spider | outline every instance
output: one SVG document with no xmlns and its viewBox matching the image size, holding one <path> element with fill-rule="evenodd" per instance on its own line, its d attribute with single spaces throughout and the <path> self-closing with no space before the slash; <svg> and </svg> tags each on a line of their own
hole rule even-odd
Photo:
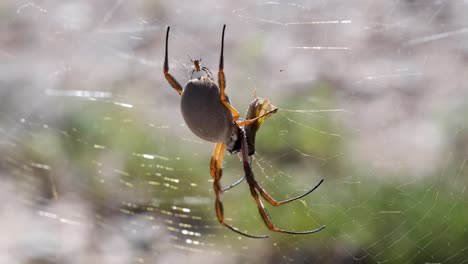
<svg viewBox="0 0 468 264">
<path fill-rule="evenodd" d="M 201 67 L 201 63 L 202 59 L 201 58 L 197 60 L 191 60 L 193 59 L 189 56 L 190 61 L 194 64 L 194 68 L 191 73 L 191 79 L 193 79 L 193 74 L 196 72 L 204 71 L 209 78 L 213 79 L 211 71 L 206 67 L 202 66 Z"/>
<path fill-rule="evenodd" d="M 168 43 L 170 27 L 167 27 L 165 48 L 164 75 L 168 82 L 181 96 L 181 111 L 186 124 L 193 133 L 202 139 L 211 142 L 216 143 L 210 164 L 210 173 L 214 181 L 213 186 L 215 197 L 215 209 L 217 218 L 220 224 L 241 235 L 252 238 L 267 238 L 267 235 L 252 235 L 245 233 L 225 222 L 222 202 L 220 198 L 221 193 L 237 185 L 245 179 L 249 186 L 250 192 L 256 203 L 260 214 L 266 226 L 272 231 L 290 234 L 309 234 L 321 231 L 325 225 L 313 230 L 303 231 L 290 231 L 278 228 L 273 224 L 259 196 L 274 206 L 279 206 L 302 198 L 309 194 L 319 187 L 323 179 L 313 188 L 301 195 L 287 200 L 278 201 L 271 197 L 256 181 L 251 165 L 251 157 L 255 151 L 255 135 L 261 123 L 267 118 L 278 110 L 266 100 L 256 97 L 250 105 L 245 119 L 241 119 L 238 111 L 232 106 L 228 97 L 225 92 L 226 84 L 223 55 L 224 47 L 224 37 L 226 25 L 224 25 L 222 32 L 221 49 L 217 84 L 208 69 L 200 65 L 200 60 L 193 61 L 196 71 L 203 70 L 206 74 L 198 78 L 189 80 L 183 88 L 175 78 L 169 73 L 168 54 Z M 240 179 L 225 189 L 221 189 L 222 162 L 226 148 L 230 153 L 241 152 L 241 158 L 245 175 Z"/>
</svg>

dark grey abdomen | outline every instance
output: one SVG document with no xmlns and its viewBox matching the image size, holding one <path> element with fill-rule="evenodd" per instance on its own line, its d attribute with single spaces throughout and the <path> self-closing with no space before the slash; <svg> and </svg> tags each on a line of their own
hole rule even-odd
<svg viewBox="0 0 468 264">
<path fill-rule="evenodd" d="M 207 141 L 214 142 L 227 142 L 230 140 L 233 129 L 233 122 L 231 113 L 222 103 L 220 99 L 220 92 L 218 86 L 214 82 L 207 78 L 190 80 L 184 88 L 181 97 L 181 111 L 184 119 L 187 125 L 194 134 Z"/>
</svg>

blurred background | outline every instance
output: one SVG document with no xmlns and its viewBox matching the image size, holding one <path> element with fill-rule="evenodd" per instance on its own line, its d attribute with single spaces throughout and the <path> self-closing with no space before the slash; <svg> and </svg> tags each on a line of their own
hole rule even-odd
<svg viewBox="0 0 468 264">
<path fill-rule="evenodd" d="M 468 259 L 468 197 L 467 193 L 468 149 L 468 2 L 464 0 L 340 1 L 176 1 L 138 0 L 68 1 L 48 0 L 22 1 L 5 0 L 0 3 L 0 199 L 0 263 L 466 263 Z M 223 24 L 227 24 L 225 43 L 225 69 L 228 93 L 234 106 L 244 115 L 255 91 L 257 96 L 269 99 L 280 110 L 265 122 L 258 133 L 253 166 L 258 182 L 278 200 L 298 196 L 325 178 L 320 188 L 299 201 L 279 207 L 266 206 L 275 224 L 281 228 L 298 231 L 314 229 L 326 224 L 324 231 L 310 235 L 292 235 L 272 233 L 265 227 L 245 182 L 222 195 L 226 221 L 251 235 L 271 235 L 267 240 L 242 237 L 221 226 L 216 219 L 209 163 L 214 145 L 195 137 L 185 125 L 179 109 L 179 96 L 164 79 L 162 67 L 166 26 L 171 25 L 169 48 L 170 71 L 183 85 L 190 77 L 192 66 L 189 58 L 198 59 L 216 75 Z M 226 187 L 244 174 L 238 155 L 225 155 L 223 183 Z"/>
</svg>

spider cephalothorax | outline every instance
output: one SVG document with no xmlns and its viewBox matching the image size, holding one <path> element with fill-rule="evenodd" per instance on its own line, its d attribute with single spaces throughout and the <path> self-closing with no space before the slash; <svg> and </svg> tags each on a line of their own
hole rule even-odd
<svg viewBox="0 0 468 264">
<path fill-rule="evenodd" d="M 255 200 L 263 220 L 268 228 L 273 231 L 291 234 L 310 234 L 322 230 L 325 226 L 313 230 L 298 232 L 285 230 L 275 227 L 263 205 L 260 196 L 274 206 L 279 206 L 299 199 L 309 194 L 321 185 L 323 178 L 314 188 L 299 196 L 281 201 L 276 201 L 255 180 L 249 158 L 255 153 L 255 137 L 258 129 L 263 121 L 278 110 L 265 99 L 256 97 L 250 105 L 245 119 L 239 118 L 239 113 L 231 104 L 225 92 L 226 83 L 225 79 L 223 54 L 224 48 L 224 36 L 226 25 L 223 25 L 220 60 L 218 72 L 218 82 L 216 83 L 211 72 L 205 67 L 201 67 L 200 60 L 191 60 L 194 65 L 192 76 L 195 71 L 202 71 L 206 73 L 198 78 L 189 80 L 183 88 L 169 72 L 168 57 L 168 42 L 170 27 L 167 28 L 166 37 L 164 68 L 164 75 L 169 83 L 181 96 L 181 111 L 187 125 L 194 134 L 204 140 L 216 143 L 213 155 L 210 164 L 210 173 L 214 180 L 213 186 L 216 200 L 215 204 L 216 214 L 220 223 L 238 234 L 253 238 L 264 238 L 268 236 L 256 236 L 247 234 L 225 222 L 222 204 L 220 198 L 221 193 L 235 186 L 246 179 L 252 196 Z M 220 182 L 223 156 L 226 149 L 231 153 L 240 151 L 244 170 L 245 176 L 223 190 Z"/>
</svg>

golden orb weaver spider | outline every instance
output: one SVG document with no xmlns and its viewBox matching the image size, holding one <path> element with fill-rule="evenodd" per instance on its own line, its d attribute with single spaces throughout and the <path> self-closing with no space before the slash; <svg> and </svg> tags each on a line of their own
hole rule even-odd
<svg viewBox="0 0 468 264">
<path fill-rule="evenodd" d="M 203 71 L 207 74 L 195 79 L 189 80 L 183 88 L 169 72 L 168 55 L 168 43 L 170 27 L 167 27 L 165 48 L 164 75 L 169 84 L 181 95 L 181 111 L 186 124 L 195 135 L 207 141 L 216 143 L 210 165 L 210 173 L 214 181 L 213 186 L 215 194 L 215 208 L 218 221 L 227 228 L 241 235 L 252 238 L 265 238 L 269 236 L 258 236 L 245 233 L 225 222 L 222 203 L 220 199 L 221 193 L 237 185 L 245 179 L 249 186 L 250 192 L 256 203 L 260 214 L 266 226 L 272 231 L 290 234 L 309 234 L 321 231 L 325 225 L 313 230 L 303 231 L 290 231 L 278 228 L 273 224 L 259 196 L 274 206 L 279 206 L 300 199 L 311 193 L 321 185 L 323 179 L 313 188 L 301 195 L 287 200 L 278 201 L 271 197 L 255 180 L 250 160 L 255 151 L 255 134 L 263 121 L 278 110 L 266 100 L 256 97 L 249 107 L 246 119 L 240 119 L 238 111 L 231 105 L 228 97 L 225 93 L 226 82 L 225 78 L 223 53 L 224 49 L 224 36 L 226 25 L 224 25 L 222 32 L 221 50 L 217 85 L 210 71 L 205 67 L 201 67 L 200 60 L 191 60 L 194 65 L 194 71 Z M 245 175 L 240 179 L 225 189 L 221 189 L 221 174 L 223 157 L 226 149 L 232 153 L 240 151 Z"/>
</svg>

